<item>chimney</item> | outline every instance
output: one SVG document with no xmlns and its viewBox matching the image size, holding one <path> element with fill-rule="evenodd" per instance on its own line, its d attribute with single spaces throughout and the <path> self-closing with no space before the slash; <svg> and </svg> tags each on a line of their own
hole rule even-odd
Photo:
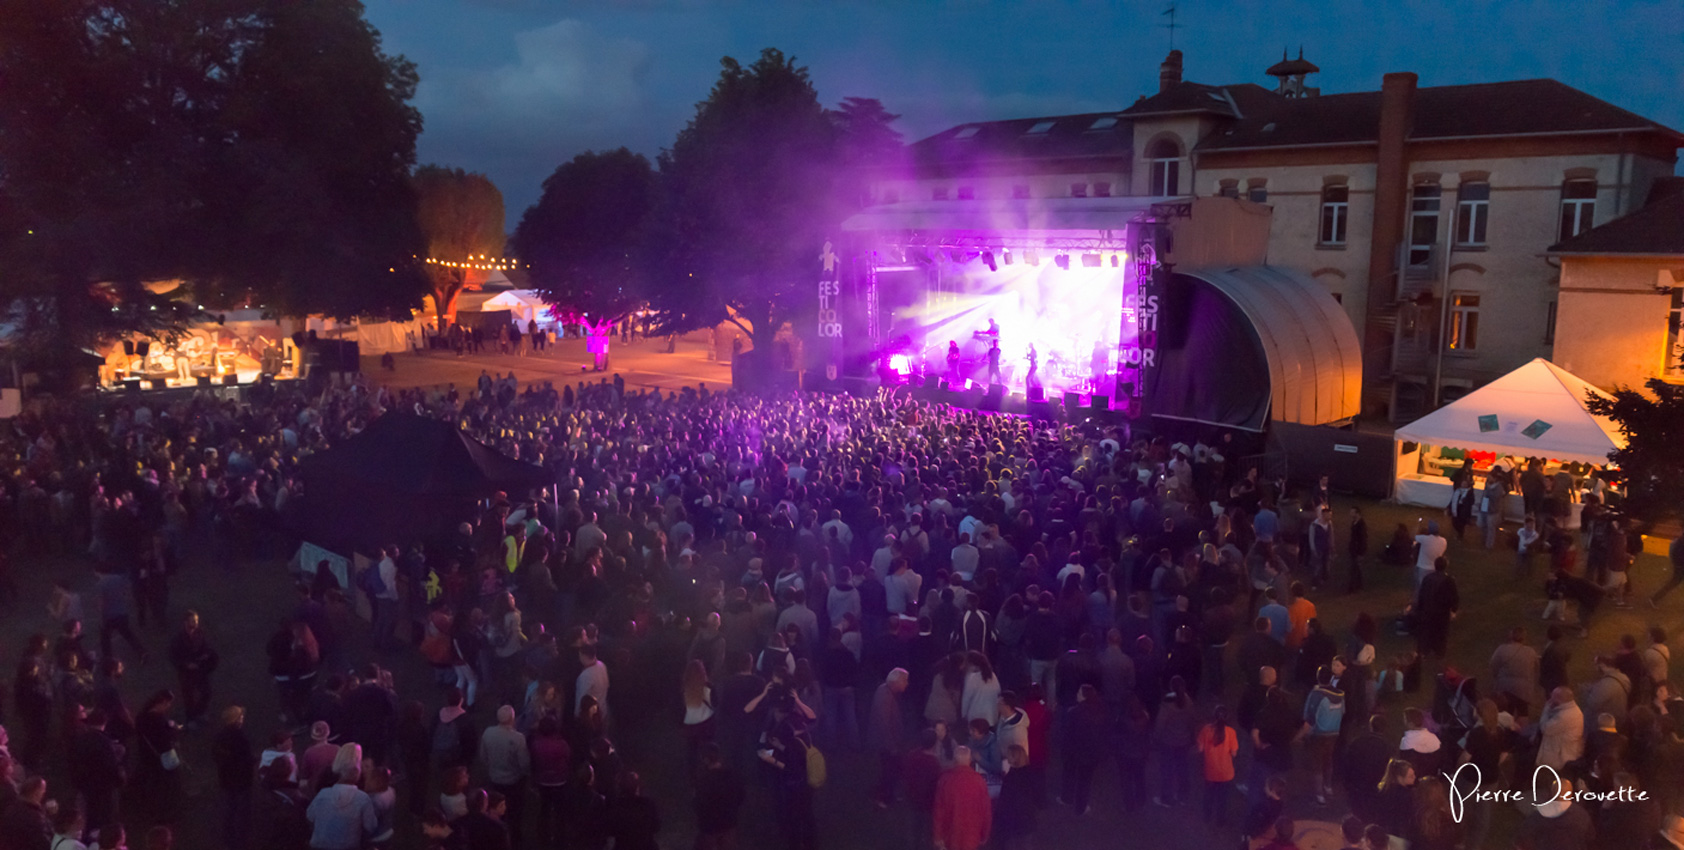
<svg viewBox="0 0 1684 850">
<path fill-rule="evenodd" d="M 1164 92 L 1182 81 L 1183 56 L 1180 50 L 1171 50 L 1160 67 L 1159 92 Z"/>
<path fill-rule="evenodd" d="M 1365 376 L 1368 381 L 1380 380 L 1391 371 L 1392 332 L 1385 321 L 1392 311 L 1390 305 L 1395 299 L 1399 270 L 1398 249 L 1403 237 L 1409 188 L 1409 175 L 1406 142 L 1412 127 L 1414 101 L 1418 78 L 1415 73 L 1398 72 L 1384 74 L 1377 136 L 1376 179 L 1364 330 Z"/>
</svg>

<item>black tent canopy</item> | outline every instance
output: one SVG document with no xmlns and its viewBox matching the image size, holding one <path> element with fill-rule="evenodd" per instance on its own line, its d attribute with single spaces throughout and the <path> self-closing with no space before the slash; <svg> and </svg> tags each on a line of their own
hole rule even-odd
<svg viewBox="0 0 1684 850">
<path fill-rule="evenodd" d="M 312 543 L 342 552 L 427 539 L 449 532 L 457 524 L 473 517 L 474 501 L 498 491 L 520 492 L 551 483 L 543 468 L 511 459 L 469 437 L 452 423 L 405 413 L 386 413 L 345 443 L 305 459 L 302 466 L 304 489 L 300 534 Z"/>
</svg>

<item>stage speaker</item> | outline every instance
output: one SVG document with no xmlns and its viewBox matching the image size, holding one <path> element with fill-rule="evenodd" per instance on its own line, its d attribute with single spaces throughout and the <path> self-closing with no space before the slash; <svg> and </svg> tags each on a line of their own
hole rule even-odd
<svg viewBox="0 0 1684 850">
<path fill-rule="evenodd" d="M 989 387 L 978 404 L 978 409 L 983 411 L 998 412 L 1002 409 L 1005 389 L 1003 385 L 996 384 Z"/>
<path fill-rule="evenodd" d="M 1053 406 L 1048 402 L 1044 400 L 1030 400 L 1026 406 L 1027 415 L 1032 419 L 1045 421 L 1054 419 L 1053 410 Z"/>
<path fill-rule="evenodd" d="M 1064 404 L 1067 409 L 1073 411 L 1080 408 L 1080 393 L 1068 391 L 1064 393 Z"/>
<path fill-rule="evenodd" d="M 1095 410 L 1109 410 L 1110 406 L 1110 399 L 1106 396 L 1096 394 L 1091 397 L 1090 403 L 1090 407 Z"/>
<path fill-rule="evenodd" d="M 142 340 L 135 344 L 135 354 L 141 357 L 145 357 L 149 354 L 150 346 L 150 342 Z"/>
<path fill-rule="evenodd" d="M 167 389 L 167 380 L 160 378 L 149 379 L 151 389 L 156 390 Z"/>
<path fill-rule="evenodd" d="M 127 392 L 139 392 L 142 388 L 142 380 L 138 378 L 130 378 L 122 381 L 122 385 Z"/>
<path fill-rule="evenodd" d="M 211 377 L 208 375 L 199 375 L 196 379 L 196 385 L 199 387 L 211 387 L 212 385 Z"/>
<path fill-rule="evenodd" d="M 232 372 L 222 376 L 221 383 L 225 386 L 236 386 L 239 382 L 238 374 Z"/>
<path fill-rule="evenodd" d="M 932 373 L 924 375 L 923 386 L 928 389 L 936 389 L 940 387 L 942 383 L 940 376 Z"/>
<path fill-rule="evenodd" d="M 1043 387 L 1037 386 L 1028 388 L 1028 400 L 1031 402 L 1045 402 L 1045 392 Z"/>
</svg>

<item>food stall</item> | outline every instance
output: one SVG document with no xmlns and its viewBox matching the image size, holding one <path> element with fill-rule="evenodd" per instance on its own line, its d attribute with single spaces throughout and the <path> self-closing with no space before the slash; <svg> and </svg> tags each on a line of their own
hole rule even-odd
<svg viewBox="0 0 1684 850">
<path fill-rule="evenodd" d="M 1443 509 L 1449 503 L 1455 474 L 1468 466 L 1477 490 L 1493 471 L 1521 470 L 1534 458 L 1544 461 L 1543 475 L 1570 488 L 1567 527 L 1577 527 L 1583 491 L 1592 485 L 1591 476 L 1608 465 L 1608 455 L 1626 443 L 1614 422 L 1592 414 L 1585 405 L 1589 396 L 1609 397 L 1606 393 L 1544 359 L 1538 358 L 1395 432 L 1396 459 L 1394 497 L 1398 503 Z M 1519 492 L 1511 492 L 1504 506 L 1504 518 L 1518 521 L 1524 517 L 1524 504 Z"/>
</svg>

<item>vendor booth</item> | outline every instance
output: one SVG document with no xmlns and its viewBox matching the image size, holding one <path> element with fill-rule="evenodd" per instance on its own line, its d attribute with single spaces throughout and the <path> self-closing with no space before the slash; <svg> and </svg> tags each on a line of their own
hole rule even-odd
<svg viewBox="0 0 1684 850">
<path fill-rule="evenodd" d="M 510 290 L 498 294 L 484 302 L 479 309 L 483 311 L 508 311 L 511 320 L 519 323 L 522 333 L 527 331 L 529 322 L 536 321 L 541 327 L 548 328 L 554 325 L 556 321 L 550 310 L 550 306 L 534 290 Z"/>
<path fill-rule="evenodd" d="M 1455 474 L 1469 466 L 1477 490 L 1491 473 L 1523 470 L 1529 458 L 1541 458 L 1545 463 L 1544 476 L 1571 487 L 1566 527 L 1577 527 L 1583 489 L 1588 488 L 1590 476 L 1607 465 L 1610 453 L 1626 444 L 1616 425 L 1610 419 L 1593 415 L 1586 407 L 1587 396 L 1609 397 L 1606 393 L 1540 357 L 1426 416 L 1395 431 L 1397 453 L 1395 497 L 1399 503 L 1443 509 L 1449 503 Z M 1520 520 L 1525 516 L 1520 493 L 1512 491 L 1504 508 L 1505 519 Z"/>
</svg>

